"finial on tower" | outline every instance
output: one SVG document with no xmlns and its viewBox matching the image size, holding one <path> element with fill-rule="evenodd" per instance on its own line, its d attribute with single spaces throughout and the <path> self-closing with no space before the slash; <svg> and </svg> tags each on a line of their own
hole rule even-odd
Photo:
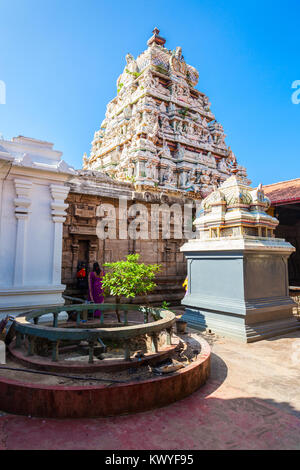
<svg viewBox="0 0 300 470">
<path fill-rule="evenodd" d="M 166 41 L 165 39 L 159 36 L 159 33 L 160 31 L 156 26 L 153 31 L 153 36 L 148 40 L 147 45 L 150 46 L 155 43 L 155 44 L 159 45 L 164 46 L 164 45 Z"/>
</svg>

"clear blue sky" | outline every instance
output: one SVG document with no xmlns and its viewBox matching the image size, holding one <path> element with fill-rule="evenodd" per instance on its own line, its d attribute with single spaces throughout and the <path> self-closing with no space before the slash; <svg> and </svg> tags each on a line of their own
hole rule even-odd
<svg viewBox="0 0 300 470">
<path fill-rule="evenodd" d="M 144 50 L 153 29 L 156 25 L 167 40 L 166 47 L 173 49 L 180 44 L 187 62 L 196 67 L 200 75 L 198 88 L 209 96 L 214 114 L 223 125 L 227 136 L 226 142 L 231 146 L 240 164 L 245 165 L 254 184 L 265 184 L 300 177 L 300 148 L 299 143 L 300 105 L 291 104 L 292 82 L 300 78 L 300 0 L 172 0 L 168 1 L 118 0 L 113 1 L 91 0 L 0 0 L 1 33 L 0 50 L 0 80 L 5 81 L 7 88 L 7 103 L 0 106 L 0 132 L 7 139 L 20 134 L 54 142 L 55 148 L 63 151 L 65 160 L 77 168 L 81 167 L 83 152 L 90 152 L 90 143 L 104 116 L 107 102 L 116 95 L 116 81 L 125 66 L 125 56 L 128 51 L 136 56 Z"/>
</svg>

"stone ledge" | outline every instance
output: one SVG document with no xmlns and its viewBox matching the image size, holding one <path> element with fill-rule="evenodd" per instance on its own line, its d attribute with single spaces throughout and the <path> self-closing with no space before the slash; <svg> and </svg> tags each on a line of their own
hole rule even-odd
<svg viewBox="0 0 300 470">
<path fill-rule="evenodd" d="M 88 418 L 140 412 L 162 407 L 186 397 L 194 392 L 207 381 L 210 374 L 210 364 L 211 350 L 205 339 L 199 338 L 201 345 L 201 354 L 197 361 L 182 369 L 165 377 L 161 377 L 125 384 L 106 387 L 102 386 L 74 387 L 37 385 L 33 383 L 25 383 L 0 377 L 0 397 L 1 409 L 7 412 L 22 415 L 49 418 Z"/>
</svg>

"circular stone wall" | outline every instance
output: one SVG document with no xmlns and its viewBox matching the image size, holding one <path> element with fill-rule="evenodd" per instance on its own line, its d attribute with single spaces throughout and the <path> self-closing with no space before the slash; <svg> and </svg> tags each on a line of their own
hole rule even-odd
<svg viewBox="0 0 300 470">
<path fill-rule="evenodd" d="M 197 337 L 202 349 L 196 360 L 184 368 L 165 376 L 161 376 L 142 381 L 138 381 L 110 386 L 50 386 L 18 381 L 0 377 L 0 403 L 1 410 L 11 413 L 37 417 L 54 418 L 87 418 L 117 415 L 144 411 L 164 406 L 190 395 L 206 382 L 210 373 L 210 347 L 203 338 Z"/>
</svg>

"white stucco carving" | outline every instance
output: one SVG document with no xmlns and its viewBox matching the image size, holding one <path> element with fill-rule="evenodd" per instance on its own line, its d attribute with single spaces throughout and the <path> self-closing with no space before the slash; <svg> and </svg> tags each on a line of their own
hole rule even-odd
<svg viewBox="0 0 300 470">
<path fill-rule="evenodd" d="M 117 81 L 117 95 L 107 106 L 106 117 L 100 128 L 95 134 L 89 159 L 84 154 L 84 169 L 101 170 L 123 182 L 128 178 L 138 185 L 151 186 L 156 185 L 162 190 L 192 191 L 204 195 L 227 177 L 232 166 L 236 159 L 230 148 L 226 146 L 223 127 L 216 120 L 210 109 L 209 98 L 195 88 L 198 82 L 199 75 L 196 69 L 186 63 L 179 46 L 173 52 L 164 47 L 165 39 L 159 36 L 159 31 L 156 27 L 148 43 L 148 48 L 136 59 L 129 53 L 126 57 L 126 66 Z M 244 167 L 239 167 L 240 175 L 246 183 L 250 183 Z M 205 174 L 199 164 L 210 170 L 214 177 L 212 183 L 208 182 L 209 173 Z M 167 169 L 163 160 L 167 152 L 172 163 Z M 188 168 L 186 174 L 180 165 L 183 161 Z M 193 182 L 189 181 L 191 169 L 193 170 Z"/>
</svg>

